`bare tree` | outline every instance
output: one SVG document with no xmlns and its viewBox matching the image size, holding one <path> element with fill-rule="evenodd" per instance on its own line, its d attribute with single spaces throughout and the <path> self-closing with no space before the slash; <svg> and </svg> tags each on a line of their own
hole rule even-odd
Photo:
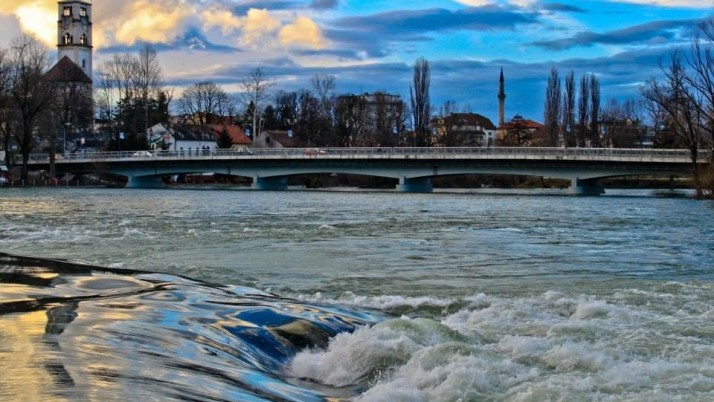
<svg viewBox="0 0 714 402">
<path fill-rule="evenodd" d="M 9 59 L 7 50 L 3 49 L 0 49 L 0 143 L 5 153 L 5 160 L 0 162 L 1 163 L 9 164 L 10 127 L 9 123 L 8 98 L 9 94 L 11 65 Z"/>
<path fill-rule="evenodd" d="M 591 143 L 593 147 L 598 147 L 602 145 L 601 142 L 599 123 L 600 95 L 600 88 L 599 81 L 595 75 L 591 73 L 590 80 L 590 125 Z"/>
<path fill-rule="evenodd" d="M 413 115 L 416 145 L 421 146 L 428 146 L 431 142 L 431 135 L 428 127 L 431 114 L 430 96 L 429 92 L 430 84 L 430 69 L 428 61 L 424 58 L 419 58 L 415 63 L 413 77 L 413 86 L 410 86 L 411 107 Z"/>
<path fill-rule="evenodd" d="M 298 96 L 297 92 L 288 92 L 280 90 L 274 95 L 274 102 L 276 113 L 276 119 L 279 125 L 283 129 L 290 129 L 296 124 L 298 112 Z"/>
<path fill-rule="evenodd" d="M 350 147 L 360 145 L 364 142 L 363 138 L 364 128 L 367 123 L 368 107 L 366 97 L 357 95 L 344 95 L 337 98 L 336 107 L 336 124 L 339 138 L 341 139 L 341 145 Z"/>
<path fill-rule="evenodd" d="M 318 131 L 315 136 L 329 142 L 328 138 L 332 137 L 335 120 L 334 111 L 334 91 L 336 87 L 335 77 L 331 75 L 313 75 L 311 82 L 317 98 L 320 102 L 319 107 L 319 123 L 316 128 Z"/>
<path fill-rule="evenodd" d="M 582 75 L 580 82 L 580 91 L 578 101 L 578 114 L 577 139 L 576 146 L 581 147 L 588 146 L 587 137 L 588 139 L 588 125 L 590 118 L 590 81 L 587 75 Z"/>
<path fill-rule="evenodd" d="M 336 87 L 336 80 L 334 76 L 330 75 L 319 75 L 319 74 L 312 77 L 311 82 L 317 97 L 321 103 L 321 111 L 325 118 L 331 122 L 334 97 L 334 91 Z"/>
<path fill-rule="evenodd" d="M 617 99 L 611 98 L 606 103 L 602 109 L 601 113 L 600 124 L 601 128 L 604 133 L 603 141 L 603 145 L 607 147 L 622 148 L 628 148 L 641 146 L 644 138 L 645 130 L 641 125 L 637 105 L 634 100 L 628 99 L 621 103 Z"/>
<path fill-rule="evenodd" d="M 712 151 L 714 151 L 714 16 L 706 21 L 699 24 L 699 33 L 693 40 L 688 53 L 684 53 L 683 60 L 690 72 L 684 76 L 684 80 L 698 96 L 700 102 L 695 102 L 693 106 L 697 108 L 697 114 L 701 116 L 700 127 L 705 137 L 705 141 Z M 714 152 L 710 152 L 711 157 L 714 161 Z"/>
<path fill-rule="evenodd" d="M 679 51 L 675 50 L 671 53 L 671 61 L 668 67 L 661 66 L 665 77 L 661 82 L 656 79 L 650 79 L 641 92 L 646 102 L 655 104 L 665 112 L 665 126 L 671 133 L 679 138 L 689 151 L 692 164 L 693 176 L 697 197 L 703 197 L 704 193 L 702 186 L 698 160 L 698 154 L 702 141 L 702 135 L 701 124 L 705 116 L 701 113 L 702 109 L 695 105 L 703 100 L 692 86 L 688 85 L 687 73 L 683 61 L 683 57 Z"/>
<path fill-rule="evenodd" d="M 48 50 L 33 38 L 24 34 L 11 42 L 10 55 L 11 66 L 10 73 L 10 90 L 11 106 L 14 111 L 16 126 L 12 131 L 16 141 L 19 145 L 22 157 L 21 178 L 25 181 L 28 177 L 28 162 L 30 153 L 38 144 L 39 138 L 35 137 L 35 132 L 39 116 L 49 109 L 55 98 L 55 87 L 52 83 L 44 79 L 44 74 L 50 66 L 50 60 Z"/>
<path fill-rule="evenodd" d="M 189 116 L 198 124 L 202 125 L 210 123 L 211 116 L 218 116 L 223 117 L 234 109 L 234 101 L 224 90 L 211 81 L 204 81 L 192 85 L 185 90 L 179 100 L 179 108 L 184 115 Z"/>
<path fill-rule="evenodd" d="M 575 91 L 576 93 L 574 71 L 571 70 L 565 78 L 565 87 L 563 96 L 562 117 L 562 126 L 564 142 L 564 146 L 573 146 L 577 143 L 574 136 L 575 126 Z"/>
<path fill-rule="evenodd" d="M 463 143 L 461 138 L 456 138 L 458 133 L 454 128 L 455 126 L 450 123 L 450 119 L 449 117 L 458 111 L 458 106 L 456 102 L 452 100 L 447 100 L 440 106 L 438 116 L 434 118 L 437 123 L 432 125 L 437 143 L 437 145 L 446 147 L 450 146 L 454 146 L 459 143 Z"/>
<path fill-rule="evenodd" d="M 544 124 L 547 131 L 548 141 L 548 146 L 557 146 L 560 141 L 560 132 L 559 128 L 561 100 L 561 84 L 557 69 L 553 67 L 547 82 L 545 103 L 544 108 Z"/>
<path fill-rule="evenodd" d="M 246 107 L 251 115 L 252 121 L 252 129 L 255 135 L 260 134 L 260 119 L 267 100 L 269 96 L 269 91 L 275 84 L 267 78 L 266 74 L 262 68 L 258 67 L 250 73 L 246 79 L 241 84 L 243 101 Z"/>
<path fill-rule="evenodd" d="M 151 98 L 157 99 L 161 89 L 162 71 L 158 59 L 156 50 L 152 46 L 147 44 L 140 49 L 138 56 L 135 60 L 135 69 L 134 76 L 135 86 L 139 96 L 141 103 L 140 107 L 144 108 L 144 130 L 147 131 L 150 124 L 149 117 L 149 103 Z"/>
<path fill-rule="evenodd" d="M 108 128 L 109 138 L 113 138 L 114 107 L 117 102 L 116 97 L 117 93 L 114 79 L 112 75 L 110 62 L 104 62 L 99 65 L 95 72 L 95 80 L 94 84 L 95 94 L 95 100 L 99 118 L 105 121 Z"/>
</svg>

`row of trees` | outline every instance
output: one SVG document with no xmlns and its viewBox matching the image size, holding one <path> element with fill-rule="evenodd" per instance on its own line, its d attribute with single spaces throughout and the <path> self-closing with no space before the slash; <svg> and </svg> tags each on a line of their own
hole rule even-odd
<svg viewBox="0 0 714 402">
<path fill-rule="evenodd" d="M 714 17 L 699 25 L 699 33 L 693 40 L 688 50 L 676 49 L 671 52 L 668 64 L 661 64 L 663 78 L 651 78 L 641 90 L 641 94 L 646 109 L 652 122 L 658 131 L 672 138 L 672 146 L 687 148 L 690 152 L 694 173 L 695 186 L 699 197 L 714 197 L 714 173 L 711 169 L 703 175 L 699 167 L 699 150 L 709 148 L 711 158 L 714 151 Z"/>
<path fill-rule="evenodd" d="M 646 132 L 643 122 L 647 120 L 654 131 L 654 146 L 666 148 L 685 148 L 689 150 L 693 167 L 695 187 L 698 197 L 714 197 L 714 171 L 700 172 L 700 149 L 709 149 L 710 159 L 714 149 L 714 18 L 698 24 L 698 34 L 687 49 L 678 48 L 671 51 L 668 63 L 661 62 L 662 78 L 650 78 L 640 90 L 640 98 L 636 100 L 629 99 L 621 103 L 611 98 L 602 108 L 599 81 L 594 74 L 585 74 L 581 78 L 577 89 L 573 70 L 566 75 L 563 89 L 558 71 L 553 67 L 547 82 L 544 109 L 544 121 L 545 131 L 543 145 L 551 146 L 606 147 L 629 147 L 641 145 Z"/>
<path fill-rule="evenodd" d="M 545 146 L 552 146 L 599 147 L 608 145 L 601 134 L 600 127 L 600 107 L 601 97 L 599 79 L 593 74 L 584 74 L 579 81 L 579 87 L 576 89 L 575 72 L 571 70 L 565 77 L 564 90 L 561 86 L 561 81 L 557 69 L 552 68 L 547 82 L 544 108 Z"/>
<path fill-rule="evenodd" d="M 217 116 L 241 123 L 248 133 L 255 133 L 265 130 L 292 130 L 297 141 L 306 146 L 370 146 L 383 145 L 396 146 L 411 145 L 426 146 L 431 144 L 429 121 L 431 115 L 429 97 L 430 73 L 428 61 L 422 58 L 415 62 L 413 85 L 410 89 L 411 108 L 397 96 L 380 91 L 370 94 L 335 94 L 336 78 L 330 75 L 315 75 L 311 80 L 311 88 L 292 91 L 279 90 L 271 93 L 274 83 L 261 67 L 254 70 L 241 82 L 239 98 L 233 98 L 224 90 L 212 81 L 199 82 L 189 87 L 178 100 L 180 113 L 191 117 L 192 123 L 205 124 Z M 244 107 L 243 113 L 238 115 L 238 105 L 242 103 Z M 414 111 L 410 122 L 409 110 Z"/>
<path fill-rule="evenodd" d="M 70 125 L 79 126 L 85 125 L 92 119 L 81 112 L 91 110 L 91 94 L 88 101 L 79 100 L 87 94 L 87 77 L 83 80 L 71 76 L 77 72 L 68 69 L 68 74 L 45 77 L 52 60 L 46 48 L 31 37 L 23 35 L 12 40 L 10 49 L 0 49 L 0 138 L 3 149 L 7 155 L 13 143 L 14 150 L 21 155 L 23 161 L 21 174 L 23 178 L 27 178 L 27 161 L 31 152 L 44 141 L 55 144 L 59 135 Z M 45 133 L 41 136 L 35 135 L 39 132 Z M 54 151 L 51 157 L 54 160 Z"/>
<path fill-rule="evenodd" d="M 170 103 L 173 96 L 171 91 L 163 87 L 163 73 L 154 48 L 146 44 L 137 54 L 116 55 L 100 64 L 95 73 L 95 103 L 97 116 L 108 139 L 108 150 L 128 149 L 147 149 L 146 131 L 155 124 L 168 121 Z"/>
</svg>

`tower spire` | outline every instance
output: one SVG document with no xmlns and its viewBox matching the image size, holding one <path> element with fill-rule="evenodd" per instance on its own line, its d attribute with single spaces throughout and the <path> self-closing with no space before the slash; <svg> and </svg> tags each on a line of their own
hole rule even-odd
<svg viewBox="0 0 714 402">
<path fill-rule="evenodd" d="M 501 66 L 499 85 L 499 91 L 498 95 L 499 105 L 499 127 L 503 126 L 505 122 L 505 101 L 506 97 L 505 90 L 505 83 L 503 69 Z"/>
</svg>

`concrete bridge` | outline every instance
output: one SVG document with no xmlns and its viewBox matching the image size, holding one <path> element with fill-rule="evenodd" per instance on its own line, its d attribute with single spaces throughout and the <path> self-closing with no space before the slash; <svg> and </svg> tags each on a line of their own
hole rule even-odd
<svg viewBox="0 0 714 402">
<path fill-rule="evenodd" d="M 258 190 L 283 190 L 287 188 L 287 177 L 308 174 L 353 174 L 393 178 L 398 180 L 397 190 L 407 192 L 432 192 L 431 177 L 471 174 L 527 175 L 566 179 L 571 181 L 570 194 L 601 194 L 603 189 L 598 185 L 598 179 L 610 177 L 641 175 L 668 176 L 690 176 L 693 169 L 688 150 L 646 149 L 545 148 L 308 148 L 166 151 L 155 153 L 144 152 L 105 152 L 73 154 L 58 158 L 55 165 L 56 173 L 96 173 L 123 176 L 127 178 L 127 187 L 140 188 L 163 187 L 162 176 L 181 174 L 216 173 L 253 178 L 252 188 Z M 50 157 L 45 154 L 32 154 L 29 162 L 31 169 L 48 170 Z M 708 151 L 701 151 L 700 158 L 705 165 L 709 160 Z"/>
</svg>

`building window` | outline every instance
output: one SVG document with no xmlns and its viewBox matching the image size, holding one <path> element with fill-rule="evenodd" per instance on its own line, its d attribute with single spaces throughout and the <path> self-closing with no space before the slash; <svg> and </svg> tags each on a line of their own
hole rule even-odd
<svg viewBox="0 0 714 402">
<path fill-rule="evenodd" d="M 63 44 L 71 44 L 72 42 L 72 36 L 68 33 L 66 33 L 63 38 Z"/>
<path fill-rule="evenodd" d="M 83 59 L 82 62 L 82 68 L 86 68 L 86 59 Z"/>
<path fill-rule="evenodd" d="M 71 6 L 65 6 L 63 9 L 63 16 L 67 17 L 71 17 L 72 15 L 72 10 Z"/>
<path fill-rule="evenodd" d="M 87 8 L 85 7 L 81 7 L 80 10 L 80 17 L 87 17 Z"/>
<path fill-rule="evenodd" d="M 80 44 L 85 45 L 87 44 L 87 38 L 86 34 L 82 34 L 80 38 Z"/>
</svg>

